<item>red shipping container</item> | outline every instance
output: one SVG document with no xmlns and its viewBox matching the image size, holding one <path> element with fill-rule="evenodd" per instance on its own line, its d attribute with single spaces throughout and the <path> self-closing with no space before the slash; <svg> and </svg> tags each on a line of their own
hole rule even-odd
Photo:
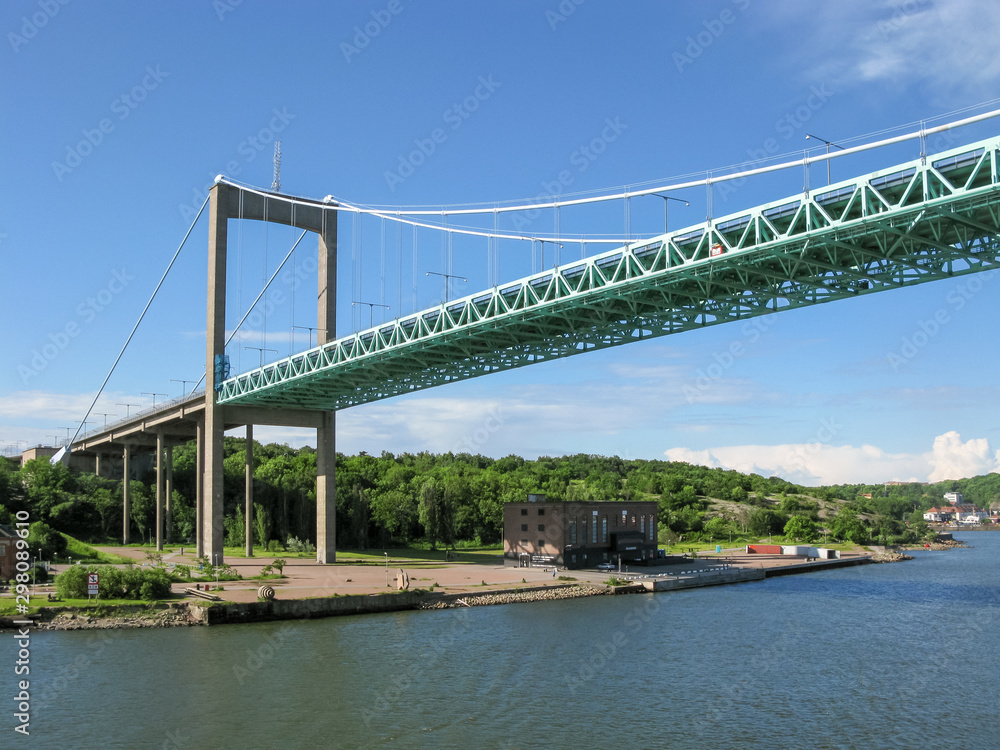
<svg viewBox="0 0 1000 750">
<path fill-rule="evenodd" d="M 768 545 L 759 544 L 755 545 L 747 545 L 747 553 L 770 554 L 778 555 L 782 554 L 782 549 L 781 545 Z"/>
</svg>

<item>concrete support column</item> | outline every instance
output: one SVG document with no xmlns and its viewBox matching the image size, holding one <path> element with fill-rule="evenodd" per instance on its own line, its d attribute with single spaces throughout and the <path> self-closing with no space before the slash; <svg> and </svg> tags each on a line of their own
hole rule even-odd
<svg viewBox="0 0 1000 750">
<path fill-rule="evenodd" d="M 172 447 L 168 443 L 165 448 L 165 539 L 166 543 L 172 543 L 172 505 L 173 483 Z"/>
<path fill-rule="evenodd" d="M 156 514 L 155 529 L 156 551 L 163 551 L 163 510 L 164 506 L 163 501 L 165 474 L 164 459 L 164 434 L 160 432 L 156 434 L 156 457 L 155 464 L 156 486 Z"/>
<path fill-rule="evenodd" d="M 317 562 L 326 564 L 335 562 L 336 554 L 335 411 L 323 413 L 321 425 L 317 428 L 317 472 L 316 495 L 317 519 Z M 322 345 L 336 339 L 337 242 L 337 211 L 324 211 L 322 231 L 319 236 L 318 251 L 318 304 L 317 311 L 318 343 Z"/>
<path fill-rule="evenodd" d="M 247 557 L 253 557 L 253 536 L 252 531 L 253 509 L 253 424 L 246 424 L 245 474 L 245 553 Z"/>
<path fill-rule="evenodd" d="M 123 544 L 127 546 L 130 542 L 130 470 L 131 448 L 129 445 L 125 445 L 123 455 Z"/>
<path fill-rule="evenodd" d="M 102 462 L 101 461 L 102 455 L 99 451 L 95 455 L 95 474 L 97 477 L 101 477 L 101 471 L 102 465 L 101 467 Z"/>
<path fill-rule="evenodd" d="M 195 502 L 196 508 L 196 527 L 195 531 L 196 541 L 196 557 L 202 557 L 205 553 L 203 526 L 204 468 L 204 426 L 203 419 L 199 418 L 196 424 L 196 478 L 195 482 L 196 492 Z"/>
<path fill-rule="evenodd" d="M 322 425 L 317 429 L 317 470 L 316 493 L 317 533 L 317 561 L 324 564 L 336 562 L 336 493 L 335 470 L 335 412 L 324 412 Z"/>
<path fill-rule="evenodd" d="M 225 356 L 226 283 L 229 186 L 220 183 L 213 186 L 210 195 L 208 266 L 206 378 L 204 420 L 204 446 L 205 450 L 203 531 L 206 554 L 214 566 L 223 563 L 224 528 L 223 523 L 223 488 L 224 426 L 223 409 L 216 402 L 216 364 Z"/>
</svg>

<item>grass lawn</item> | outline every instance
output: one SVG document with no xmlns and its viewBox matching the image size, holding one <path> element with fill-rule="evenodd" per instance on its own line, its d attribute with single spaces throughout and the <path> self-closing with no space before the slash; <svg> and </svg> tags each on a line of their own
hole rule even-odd
<svg viewBox="0 0 1000 750">
<path fill-rule="evenodd" d="M 123 564 L 130 561 L 129 559 L 121 556 L 101 551 L 68 535 L 63 532 L 63 536 L 67 542 L 67 546 L 65 558 L 86 563 Z"/>
<path fill-rule="evenodd" d="M 337 549 L 337 564 L 384 564 L 386 552 L 392 564 L 396 566 L 410 564 L 441 563 L 448 562 L 445 548 L 434 550 L 418 547 L 385 549 L 375 548 L 362 551 L 348 548 Z M 254 546 L 254 558 L 245 558 L 244 547 L 227 547 L 222 551 L 227 561 L 255 559 L 259 557 L 267 559 L 280 558 L 289 561 L 301 559 L 314 560 L 316 556 L 315 552 L 310 553 L 286 551 L 270 552 L 263 546 Z M 504 553 L 501 545 L 451 549 L 451 562 L 490 564 L 495 563 L 497 558 Z M 164 545 L 163 556 L 180 551 L 182 546 L 186 553 L 194 551 L 194 546 L 189 544 Z M 134 544 L 127 547 L 148 552 L 155 552 L 155 546 Z"/>
</svg>

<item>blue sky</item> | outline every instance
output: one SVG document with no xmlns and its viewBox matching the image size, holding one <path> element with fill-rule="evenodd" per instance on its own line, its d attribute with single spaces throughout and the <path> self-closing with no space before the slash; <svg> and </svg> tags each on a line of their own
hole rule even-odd
<svg viewBox="0 0 1000 750">
<path fill-rule="evenodd" d="M 282 191 L 377 206 L 489 204 L 556 193 L 607 192 L 718 170 L 763 155 L 801 157 L 806 133 L 852 145 L 877 132 L 904 133 L 956 110 L 985 111 L 997 95 L 999 7 L 965 0 L 811 3 L 753 0 L 683 3 L 574 0 L 531 2 L 211 2 L 86 4 L 77 0 L 13 0 L 1 12 L 0 272 L 4 347 L 0 373 L 0 452 L 21 442 L 50 444 L 78 424 L 217 173 L 263 188 L 271 185 L 273 139 L 282 140 Z M 348 410 L 338 415 L 338 449 L 347 452 L 471 450 L 493 456 L 586 453 L 688 460 L 815 483 L 956 478 L 997 469 L 997 352 L 983 337 L 1000 297 L 1000 281 L 985 273 L 973 281 L 942 282 L 570 358 Z M 464 275 L 451 294 L 468 294 L 491 284 L 486 241 L 419 231 L 414 261 L 411 230 L 344 215 L 340 230 L 338 335 L 441 301 L 440 271 Z M 203 374 L 207 228 L 200 222 L 94 411 L 124 416 L 126 406 L 179 395 Z M 311 237 L 286 268 L 308 279 L 296 291 L 287 283 L 229 349 L 237 370 L 307 347 L 312 322 Z M 229 321 L 237 321 L 295 238 L 286 227 L 231 229 Z M 560 233 L 594 238 L 661 233 L 664 203 L 655 197 L 622 202 L 559 212 Z M 803 173 L 794 170 L 714 193 L 715 216 L 801 191 Z M 832 162 L 834 181 L 917 157 L 913 142 Z M 541 262 L 524 243 L 499 242 L 499 281 L 521 278 Z M 671 230 L 705 220 L 705 190 L 680 191 L 670 206 Z M 942 309 L 949 321 L 901 365 L 893 356 Z M 998 119 L 932 141 L 941 149 L 997 134 Z M 258 428 L 257 438 L 301 445 L 315 440 L 310 431 Z M 542 212 L 500 229 L 551 233 L 556 217 Z M 814 166 L 809 180 L 823 185 L 826 168 Z M 579 246 L 565 246 L 561 259 L 579 257 Z M 734 341 L 743 344 L 741 357 L 725 357 Z M 391 308 L 350 305 L 357 299 Z"/>
</svg>

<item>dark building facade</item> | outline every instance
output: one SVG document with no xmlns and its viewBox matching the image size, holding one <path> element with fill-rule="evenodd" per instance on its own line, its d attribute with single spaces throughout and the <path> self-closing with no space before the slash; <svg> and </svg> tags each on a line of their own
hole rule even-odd
<svg viewBox="0 0 1000 750">
<path fill-rule="evenodd" d="M 529 501 L 504 504 L 504 565 L 525 567 L 553 565 L 572 569 L 595 567 L 602 563 L 647 564 L 656 558 L 657 532 L 657 502 L 550 502 L 542 495 L 529 495 Z"/>
</svg>

